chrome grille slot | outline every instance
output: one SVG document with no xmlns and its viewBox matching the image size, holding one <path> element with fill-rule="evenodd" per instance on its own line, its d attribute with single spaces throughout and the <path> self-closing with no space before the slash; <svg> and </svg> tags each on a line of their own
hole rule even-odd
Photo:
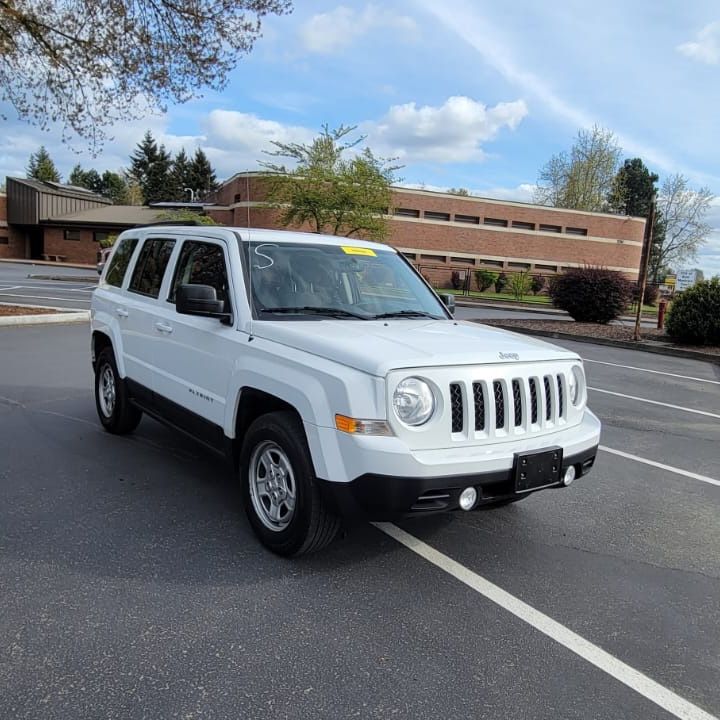
<svg viewBox="0 0 720 720">
<path fill-rule="evenodd" d="M 512 382 L 513 399 L 514 411 L 514 427 L 519 427 L 523 424 L 522 409 L 522 393 L 520 380 L 514 379 Z"/>
<path fill-rule="evenodd" d="M 473 382 L 473 394 L 474 406 L 475 422 L 474 424 L 476 432 L 481 432 L 485 430 L 486 423 L 485 416 L 486 411 L 485 406 L 485 393 L 482 383 L 478 382 Z"/>
<path fill-rule="evenodd" d="M 530 378 L 529 383 L 530 394 L 531 404 L 531 424 L 538 424 L 538 384 L 536 378 Z"/>
<path fill-rule="evenodd" d="M 493 388 L 495 404 L 495 415 L 496 421 L 495 425 L 496 429 L 503 429 L 505 425 L 505 403 L 504 390 L 501 382 L 497 380 L 493 382 Z"/>
<path fill-rule="evenodd" d="M 463 431 L 464 425 L 464 414 L 462 390 L 460 383 L 452 383 L 450 386 L 451 412 L 451 428 L 453 433 L 459 433 Z"/>
</svg>

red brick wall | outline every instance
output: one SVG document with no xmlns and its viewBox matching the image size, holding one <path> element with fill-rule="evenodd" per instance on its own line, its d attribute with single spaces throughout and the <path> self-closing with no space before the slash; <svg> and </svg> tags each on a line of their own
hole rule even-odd
<svg viewBox="0 0 720 720">
<path fill-rule="evenodd" d="M 63 228 L 44 228 L 44 253 L 48 254 L 64 256 L 63 262 L 85 264 L 95 264 L 97 260 L 97 253 L 99 249 L 99 244 L 93 240 L 93 230 L 80 229 L 80 241 L 65 240 Z"/>
<path fill-rule="evenodd" d="M 7 238 L 7 245 L 4 241 L 0 241 L 0 259 L 5 258 L 21 259 L 26 257 L 26 246 L 24 234 L 14 228 L 6 227 L 7 217 L 7 198 L 5 194 L 0 194 L 0 238 Z"/>
<path fill-rule="evenodd" d="M 454 254 L 472 254 L 478 267 L 482 257 L 509 258 L 528 261 L 533 264 L 556 265 L 589 264 L 623 268 L 638 268 L 645 222 L 626 217 L 558 210 L 535 206 L 417 191 L 396 190 L 393 194 L 393 207 L 418 210 L 421 217 L 416 220 L 393 216 L 388 244 L 398 247 L 447 256 L 450 263 L 459 267 L 467 267 L 467 263 L 455 263 L 448 258 Z M 217 203 L 231 205 L 232 218 L 220 218 L 221 209 L 210 213 L 219 221 L 243 227 L 280 228 L 277 210 L 259 207 L 247 207 L 245 203 L 261 202 L 265 196 L 262 178 L 237 176 L 219 190 Z M 449 213 L 451 220 L 457 214 L 479 217 L 479 224 L 440 221 L 430 222 L 422 217 L 425 211 Z M 485 217 L 508 220 L 508 228 L 496 228 L 482 224 Z M 536 231 L 525 231 L 511 228 L 512 221 L 535 223 Z M 564 232 L 557 233 L 539 231 L 540 224 L 560 226 Z M 564 233 L 567 227 L 587 229 L 587 237 Z M 417 264 L 439 263 L 444 260 L 418 260 Z M 613 242 L 599 242 L 588 239 L 595 237 Z M 542 268 L 538 272 L 552 272 Z M 311 230 L 307 227 L 297 229 Z"/>
</svg>

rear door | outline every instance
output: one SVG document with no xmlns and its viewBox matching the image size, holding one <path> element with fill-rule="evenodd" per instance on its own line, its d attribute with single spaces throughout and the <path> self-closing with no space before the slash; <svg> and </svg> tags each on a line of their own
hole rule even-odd
<svg viewBox="0 0 720 720">
<path fill-rule="evenodd" d="M 156 307 L 155 325 L 162 324 L 164 329 L 158 333 L 155 389 L 158 402 L 165 404 L 164 415 L 179 413 L 176 424 L 189 426 L 200 439 L 214 445 L 221 440 L 229 385 L 235 358 L 242 345 L 236 329 L 237 313 L 233 305 L 234 297 L 227 244 L 222 240 L 190 237 L 182 240 L 173 267 L 173 271 L 163 289 L 163 300 Z M 224 325 L 218 319 L 178 314 L 175 309 L 175 298 L 180 284 L 202 284 L 214 287 L 218 298 L 225 302 L 225 311 L 235 315 L 232 325 Z"/>
<path fill-rule="evenodd" d="M 124 312 L 119 321 L 122 327 L 123 349 L 127 377 L 133 382 L 132 392 L 141 399 L 149 397 L 154 388 L 156 347 L 159 339 L 159 333 L 155 316 L 155 307 L 160 301 L 160 289 L 176 240 L 165 237 L 147 237 L 142 243 L 125 288 L 123 308 Z"/>
</svg>

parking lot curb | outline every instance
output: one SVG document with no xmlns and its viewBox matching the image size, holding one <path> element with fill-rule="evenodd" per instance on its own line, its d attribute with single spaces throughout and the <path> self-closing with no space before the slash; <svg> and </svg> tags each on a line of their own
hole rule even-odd
<svg viewBox="0 0 720 720">
<path fill-rule="evenodd" d="M 98 279 L 99 275 L 77 276 L 64 276 L 54 275 L 32 274 L 28 274 L 28 279 L 45 280 L 63 282 L 86 283 L 96 283 Z"/>
<path fill-rule="evenodd" d="M 33 325 L 56 324 L 70 324 L 88 322 L 90 318 L 90 311 L 74 311 L 72 312 L 61 312 L 50 314 L 25 315 L 0 317 L 0 327 L 12 327 Z"/>
<path fill-rule="evenodd" d="M 568 333 L 530 329 L 516 326 L 496 324 L 490 326 L 522 334 L 591 344 L 602 345 L 669 356 L 693 359 L 720 364 L 720 355 L 659 344 L 649 344 L 649 340 L 636 342 L 632 341 L 614 340 L 589 336 L 580 336 Z M 482 324 L 483 320 L 473 320 Z"/>
</svg>

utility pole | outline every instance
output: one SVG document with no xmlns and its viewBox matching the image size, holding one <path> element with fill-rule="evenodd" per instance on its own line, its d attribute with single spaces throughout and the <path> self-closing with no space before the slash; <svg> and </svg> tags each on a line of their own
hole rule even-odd
<svg viewBox="0 0 720 720">
<path fill-rule="evenodd" d="M 654 198 L 651 203 L 646 222 L 640 265 L 640 272 L 638 280 L 639 292 L 639 296 L 634 335 L 634 341 L 640 341 L 641 337 L 640 331 L 641 325 L 641 319 L 647 281 L 648 268 L 651 251 L 653 235 L 653 229 L 656 209 Z"/>
</svg>

